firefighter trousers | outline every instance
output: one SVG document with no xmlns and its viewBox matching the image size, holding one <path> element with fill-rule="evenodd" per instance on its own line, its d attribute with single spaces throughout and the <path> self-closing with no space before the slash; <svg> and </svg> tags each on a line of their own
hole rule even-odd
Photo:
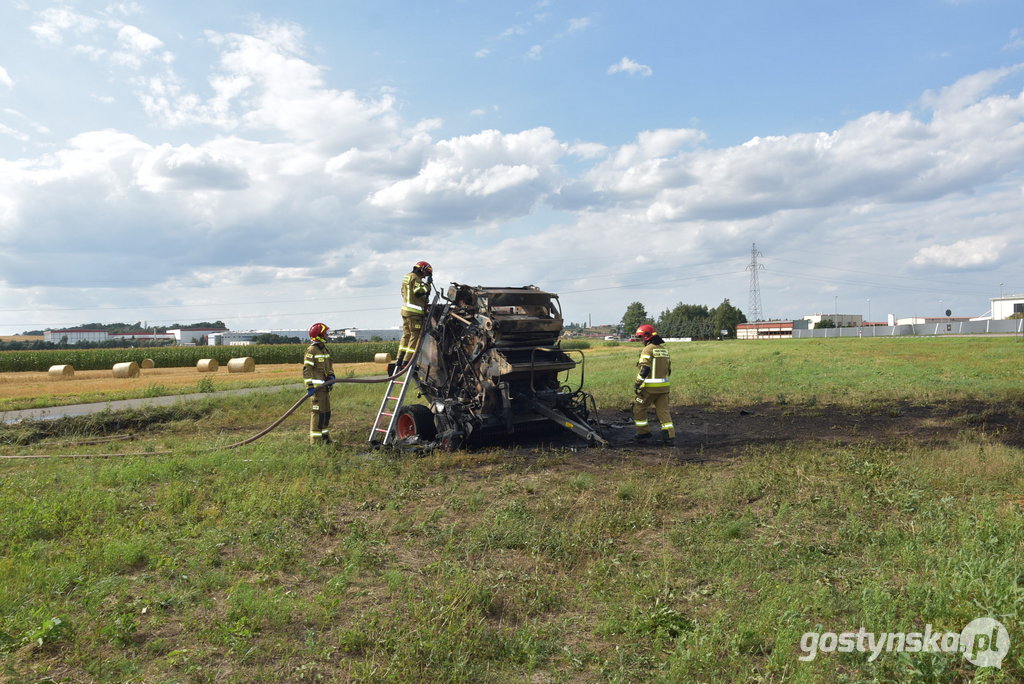
<svg viewBox="0 0 1024 684">
<path fill-rule="evenodd" d="M 671 440 L 675 438 L 675 430 L 669 410 L 669 391 L 654 393 L 642 388 L 638 393 L 632 406 L 634 422 L 637 435 L 650 434 L 651 428 L 648 418 L 649 408 L 654 407 L 661 428 Z"/>
<path fill-rule="evenodd" d="M 410 358 L 415 351 L 418 345 L 422 331 L 423 321 L 423 315 L 403 312 L 402 316 L 403 322 L 403 335 L 399 344 L 398 353 L 400 357 Z"/>
<path fill-rule="evenodd" d="M 329 425 L 331 414 L 329 394 L 329 387 L 321 387 L 313 394 L 311 405 L 309 443 L 313 445 L 321 443 L 330 442 Z"/>
</svg>

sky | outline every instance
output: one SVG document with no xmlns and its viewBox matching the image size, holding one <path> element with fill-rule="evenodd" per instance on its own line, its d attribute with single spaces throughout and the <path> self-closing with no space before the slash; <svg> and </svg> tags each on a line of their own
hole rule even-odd
<svg viewBox="0 0 1024 684">
<path fill-rule="evenodd" d="M 992 297 L 1024 292 L 1024 9 L 1019 0 L 717 0 L 545 0 L 205 1 L 5 1 L 0 8 L 0 334 L 99 323 L 143 321 L 151 327 L 222 319 L 231 329 L 295 329 L 321 320 L 336 329 L 398 327 L 401 277 L 420 259 L 433 264 L 436 285 L 537 286 L 559 294 L 566 322 L 618 323 L 630 302 L 640 301 L 653 316 L 680 303 L 716 306 L 726 299 L 751 317 L 751 264 L 756 244 L 762 318 L 795 318 L 818 313 L 862 314 L 865 318 L 987 314 Z"/>
</svg>

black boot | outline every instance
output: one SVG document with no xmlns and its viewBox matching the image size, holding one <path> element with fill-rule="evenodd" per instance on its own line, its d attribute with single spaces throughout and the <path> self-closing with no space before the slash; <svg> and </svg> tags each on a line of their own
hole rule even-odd
<svg viewBox="0 0 1024 684">
<path fill-rule="evenodd" d="M 331 417 L 331 411 L 321 414 L 322 429 L 321 429 L 323 443 L 331 445 L 332 441 L 329 435 L 329 425 Z"/>
</svg>

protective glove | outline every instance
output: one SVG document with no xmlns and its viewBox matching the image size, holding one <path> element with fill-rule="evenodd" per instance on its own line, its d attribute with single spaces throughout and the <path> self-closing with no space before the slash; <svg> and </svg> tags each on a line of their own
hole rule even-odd
<svg viewBox="0 0 1024 684">
<path fill-rule="evenodd" d="M 316 388 L 312 386 L 311 386 L 307 388 L 306 392 L 306 396 L 308 397 L 312 397 L 316 392 Z"/>
<path fill-rule="evenodd" d="M 334 382 L 336 378 L 334 374 L 332 373 L 327 377 L 327 381 L 332 383 Z"/>
<path fill-rule="evenodd" d="M 642 386 L 642 382 L 635 382 L 634 385 L 634 393 L 639 393 L 640 390 Z"/>
</svg>

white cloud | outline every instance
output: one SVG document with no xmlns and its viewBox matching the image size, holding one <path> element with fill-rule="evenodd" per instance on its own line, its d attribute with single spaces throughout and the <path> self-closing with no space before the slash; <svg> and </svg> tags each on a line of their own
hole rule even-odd
<svg viewBox="0 0 1024 684">
<path fill-rule="evenodd" d="M 30 141 L 30 136 L 29 136 L 23 132 L 2 123 L 0 123 L 0 135 L 4 135 L 15 139 L 22 142 Z"/>
<path fill-rule="evenodd" d="M 582 17 L 580 18 L 571 18 L 569 21 L 569 32 L 577 32 L 585 30 L 592 24 L 592 19 L 588 17 Z"/>
<path fill-rule="evenodd" d="M 397 181 L 371 195 L 369 203 L 396 217 L 416 217 L 423 221 L 488 221 L 529 213 L 541 198 L 556 186 L 559 173 L 556 164 L 567 152 L 567 146 L 557 140 L 549 128 L 538 128 L 515 134 L 503 134 L 495 130 L 439 141 L 414 177 Z"/>
<path fill-rule="evenodd" d="M 610 66 L 607 71 L 608 74 L 625 73 L 633 75 L 638 75 L 642 77 L 650 77 L 653 73 L 652 67 L 636 62 L 628 57 L 623 57 L 619 62 Z"/>
<path fill-rule="evenodd" d="M 912 263 L 917 266 L 925 266 L 936 265 L 959 269 L 974 268 L 981 266 L 989 266 L 999 261 L 1004 255 L 1008 242 L 1005 238 L 994 236 L 965 239 L 948 245 L 933 245 L 920 249 L 912 259 Z"/>
<path fill-rule="evenodd" d="M 539 60 L 542 58 L 543 46 L 534 44 L 528 51 L 525 56 L 527 59 L 534 60 Z"/>
<path fill-rule="evenodd" d="M 1024 32 L 1019 28 L 1011 29 L 1009 41 L 1001 48 L 1005 51 L 1012 51 L 1024 48 Z"/>
<path fill-rule="evenodd" d="M 6 69 L 2 66 L 0 66 L 0 85 L 3 85 L 12 90 L 14 86 L 14 80 L 10 76 Z"/>
<path fill-rule="evenodd" d="M 493 50 L 489 48 L 482 48 L 477 50 L 473 55 L 478 58 L 483 58 L 488 56 L 493 53 Z"/>
<path fill-rule="evenodd" d="M 63 43 L 65 33 L 69 32 L 77 34 L 89 34 L 101 27 L 103 22 L 97 19 L 78 13 L 66 8 L 49 8 L 39 13 L 39 21 L 29 27 L 39 40 L 55 44 Z"/>
<path fill-rule="evenodd" d="M 127 49 L 133 52 L 141 54 L 145 54 L 149 53 L 163 45 L 162 41 L 156 37 L 142 31 L 135 26 L 125 25 L 120 28 L 117 38 L 120 44 Z"/>
<path fill-rule="evenodd" d="M 1008 76 L 1024 68 L 1024 64 L 1018 64 L 1009 67 L 982 71 L 962 78 L 951 85 L 943 88 L 937 93 L 928 90 L 922 97 L 921 101 L 923 105 L 938 112 L 959 110 L 974 103 L 987 93 L 999 82 L 1003 80 Z"/>
<path fill-rule="evenodd" d="M 105 10 L 107 14 L 119 14 L 125 16 L 129 16 L 141 14 L 143 13 L 143 7 L 137 2 L 131 1 L 133 2 L 127 2 L 113 3 L 106 6 Z"/>
</svg>

